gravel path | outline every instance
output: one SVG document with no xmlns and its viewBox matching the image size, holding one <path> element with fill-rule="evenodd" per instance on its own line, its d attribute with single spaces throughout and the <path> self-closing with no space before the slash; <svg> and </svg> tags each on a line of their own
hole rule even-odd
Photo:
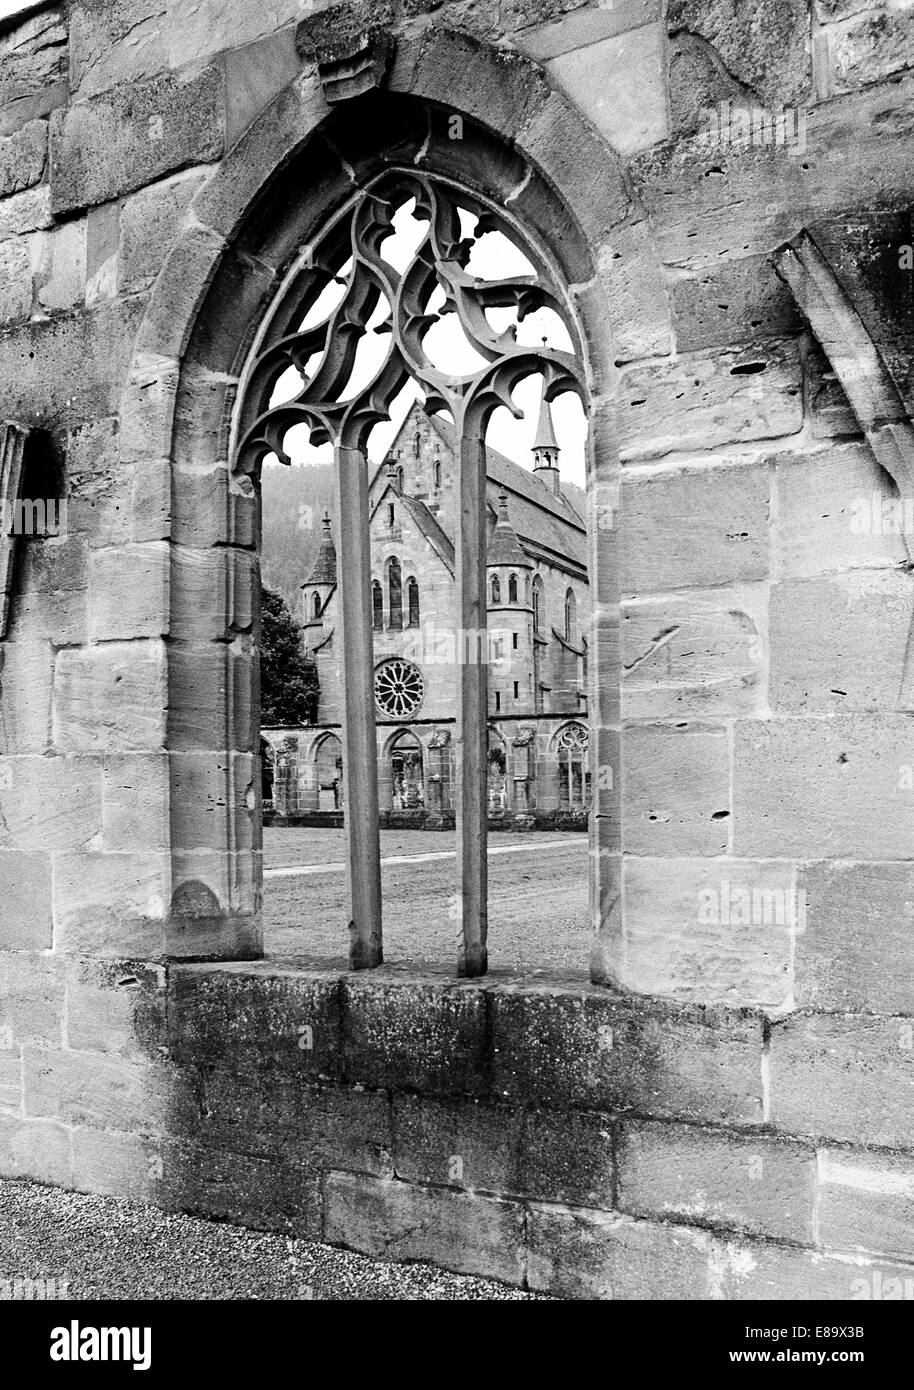
<svg viewBox="0 0 914 1390">
<path fill-rule="evenodd" d="M 585 834 L 567 833 L 515 834 L 493 831 L 489 841 L 489 951 L 490 967 L 529 971 L 571 971 L 586 976 L 590 943 L 588 896 L 588 840 Z M 267 874 L 264 886 L 265 947 L 269 956 L 344 958 L 348 949 L 347 916 L 347 876 L 343 867 L 347 856 L 343 830 L 268 828 L 264 833 L 264 863 Z M 453 911 L 456 867 L 455 857 L 435 858 L 413 863 L 382 863 L 403 856 L 454 855 L 454 832 L 383 831 L 381 839 L 385 958 L 391 963 L 454 964 L 459 926 Z M 269 871 L 297 866 L 326 866 L 326 871 L 286 877 Z"/>
<path fill-rule="evenodd" d="M 68 1281 L 67 1297 L 101 1301 L 111 1299 L 406 1300 L 461 1301 L 528 1300 L 542 1297 L 481 1279 L 451 1274 L 430 1266 L 383 1263 L 331 1247 L 163 1212 L 155 1208 L 25 1183 L 0 1181 L 0 1297 L 10 1297 L 2 1282 L 21 1278 Z"/>
</svg>

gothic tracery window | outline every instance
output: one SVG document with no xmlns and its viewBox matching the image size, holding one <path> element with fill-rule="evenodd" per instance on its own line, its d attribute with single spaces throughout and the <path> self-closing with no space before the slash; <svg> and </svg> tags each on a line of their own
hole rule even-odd
<svg viewBox="0 0 914 1390">
<path fill-rule="evenodd" d="M 372 625 L 375 630 L 382 630 L 384 614 L 383 588 L 379 580 L 374 580 L 372 584 Z"/>
<path fill-rule="evenodd" d="M 518 589 L 517 576 L 513 574 L 509 575 L 508 590 L 508 602 L 515 605 L 518 601 Z"/>
<path fill-rule="evenodd" d="M 589 737 L 587 729 L 579 724 L 566 725 L 559 735 L 557 742 L 559 773 L 559 803 L 561 808 L 579 810 L 585 809 L 589 799 Z"/>
<path fill-rule="evenodd" d="M 369 439 L 409 380 L 419 389 L 426 413 L 449 415 L 459 441 L 455 508 L 463 520 L 456 537 L 457 626 L 468 633 L 486 628 L 483 556 L 486 542 L 486 428 L 499 407 L 518 413 L 511 394 L 524 379 L 538 373 L 548 402 L 567 391 L 585 398 L 582 347 L 574 315 L 547 251 L 527 237 L 506 209 L 427 172 L 389 166 L 369 179 L 329 217 L 324 232 L 309 237 L 255 339 L 239 392 L 233 455 L 234 477 L 255 473 L 268 453 L 290 464 L 288 434 L 305 425 L 312 445 L 333 445 L 340 535 L 338 566 L 345 649 L 343 729 L 346 765 L 346 823 L 349 846 L 353 969 L 382 961 L 376 747 L 373 712 L 378 685 L 370 650 L 375 609 L 367 540 Z M 462 830 L 459 886 L 462 909 L 461 974 L 478 975 L 486 970 L 486 818 L 482 786 L 487 774 L 487 687 L 477 665 L 461 663 L 457 672 L 457 783 L 455 811 Z M 531 272 L 517 275 L 471 273 L 468 267 L 477 245 L 494 231 L 519 250 Z M 453 317 L 471 350 L 472 367 L 452 372 L 439 365 L 430 346 L 439 326 Z M 395 219 L 405 207 L 422 231 L 408 257 L 395 265 L 384 253 Z M 541 334 L 527 334 L 524 320 L 543 309 L 559 317 L 569 348 L 548 346 Z M 387 573 L 391 628 L 403 626 L 399 565 Z M 381 681 L 394 705 L 407 688 L 389 672 Z M 365 366 L 361 353 L 368 338 L 385 345 Z M 328 310 L 325 292 L 337 294 Z"/>
</svg>

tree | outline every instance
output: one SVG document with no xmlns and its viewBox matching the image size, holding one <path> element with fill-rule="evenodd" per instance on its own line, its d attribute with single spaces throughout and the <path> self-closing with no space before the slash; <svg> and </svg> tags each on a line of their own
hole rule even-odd
<svg viewBox="0 0 914 1390">
<path fill-rule="evenodd" d="M 319 682 L 316 663 L 302 651 L 300 632 L 285 601 L 280 594 L 262 585 L 261 690 L 261 723 L 265 726 L 297 726 L 316 722 L 319 694 Z"/>
</svg>

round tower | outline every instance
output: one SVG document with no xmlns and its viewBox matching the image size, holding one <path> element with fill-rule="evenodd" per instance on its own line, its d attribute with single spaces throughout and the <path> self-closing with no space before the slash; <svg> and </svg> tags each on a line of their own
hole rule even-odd
<svg viewBox="0 0 914 1390">
<path fill-rule="evenodd" d="M 526 714 L 532 712 L 534 703 L 531 587 L 533 564 L 523 550 L 509 517 L 507 493 L 503 489 L 498 496 L 498 516 L 489 541 L 487 553 L 487 605 L 490 642 L 489 716 L 501 714 Z"/>
</svg>

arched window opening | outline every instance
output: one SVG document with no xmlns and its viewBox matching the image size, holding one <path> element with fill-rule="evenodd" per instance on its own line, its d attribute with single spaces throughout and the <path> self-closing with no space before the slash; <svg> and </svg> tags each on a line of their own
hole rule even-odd
<svg viewBox="0 0 914 1390">
<path fill-rule="evenodd" d="M 379 580 L 374 580 L 372 584 L 372 622 L 374 630 L 383 630 L 384 609 L 383 600 L 383 588 Z"/>
<path fill-rule="evenodd" d="M 453 458 L 483 458 L 487 431 L 495 413 L 529 380 L 538 376 L 550 405 L 569 393 L 586 400 L 583 345 L 571 301 L 547 246 L 526 235 L 510 210 L 431 171 L 387 162 L 367 167 L 363 184 L 334 206 L 325 228 L 303 232 L 300 255 L 257 334 L 244 373 L 233 429 L 233 470 L 256 484 L 260 465 L 268 455 L 288 465 L 294 429 L 307 429 L 309 448 L 332 447 L 339 531 L 339 589 L 346 639 L 333 653 L 343 663 L 339 713 L 347 752 L 345 817 L 350 869 L 351 964 L 355 970 L 382 963 L 377 718 L 397 722 L 426 699 L 423 672 L 403 657 L 385 653 L 379 664 L 372 659 L 372 627 L 378 623 L 366 502 L 372 485 L 370 434 L 390 419 L 390 406 L 410 382 L 430 416 L 446 417 L 455 433 Z M 486 971 L 486 805 L 487 727 L 490 697 L 514 690 L 513 672 L 495 692 L 470 663 L 456 663 L 455 772 L 454 814 L 460 829 L 458 879 L 462 909 L 459 972 L 472 977 Z M 485 616 L 489 481 L 484 467 L 457 467 L 455 473 L 453 560 L 458 631 L 474 633 Z M 387 628 L 403 630 L 403 555 L 388 560 L 379 578 Z M 399 218 L 412 219 L 419 231 L 405 254 L 395 260 L 381 250 Z M 468 347 L 459 367 L 448 361 L 437 328 L 454 324 Z M 362 355 L 366 371 L 349 370 L 363 341 L 383 323 L 383 353 Z M 505 573 L 489 578 L 491 604 L 501 605 L 503 582 L 512 603 L 518 602 L 519 582 Z M 487 238 L 499 237 L 524 263 L 520 270 L 503 259 L 489 265 Z M 561 345 L 532 321 L 541 313 L 555 315 L 566 332 Z M 392 508 L 405 484 L 405 470 L 397 463 L 390 472 Z M 299 389 L 273 399 L 277 382 L 295 368 Z M 309 317 L 326 290 L 341 291 L 324 317 Z M 503 752 L 491 766 L 499 772 L 502 805 L 506 796 Z M 412 623 L 415 591 L 409 584 L 405 607 Z M 440 486 L 440 465 L 436 458 L 431 475 Z M 539 594 L 537 627 L 545 617 Z"/>
<path fill-rule="evenodd" d="M 339 811 L 343 804 L 343 762 L 341 741 L 336 735 L 328 734 L 317 746 L 315 753 L 315 778 L 318 795 L 318 809 L 322 811 Z"/>
<path fill-rule="evenodd" d="M 507 759 L 505 745 L 498 736 L 490 733 L 488 760 L 487 800 L 489 813 L 500 813 L 505 811 L 508 805 L 507 784 Z"/>
<path fill-rule="evenodd" d="M 590 803 L 589 740 L 588 731 L 581 724 L 571 724 L 562 730 L 557 741 L 558 762 L 559 804 L 561 809 L 584 810 Z"/>
<path fill-rule="evenodd" d="M 414 438 L 414 453 L 417 460 L 420 456 L 421 452 L 421 433 L 417 431 Z"/>
<path fill-rule="evenodd" d="M 538 574 L 533 581 L 533 592 L 532 596 L 533 616 L 533 626 L 535 634 L 540 634 L 543 617 L 543 582 Z"/>
<path fill-rule="evenodd" d="M 391 796 L 393 809 L 401 811 L 421 810 L 425 803 L 422 748 L 417 738 L 409 731 L 398 736 L 391 749 L 390 760 Z"/>
<path fill-rule="evenodd" d="M 565 640 L 570 643 L 575 643 L 577 639 L 577 603 L 573 591 L 569 588 L 566 593 L 564 613 Z"/>
<path fill-rule="evenodd" d="M 433 480 L 435 489 L 439 490 L 441 486 L 441 463 L 440 458 L 436 454 L 433 467 Z"/>
<path fill-rule="evenodd" d="M 419 586 L 416 579 L 412 576 L 407 582 L 408 614 L 408 627 L 413 628 L 420 626 Z"/>
<path fill-rule="evenodd" d="M 319 593 L 314 593 L 312 601 L 312 615 L 315 619 L 321 616 L 321 599 Z"/>
<path fill-rule="evenodd" d="M 403 628 L 401 567 L 398 559 L 394 558 L 388 562 L 388 596 L 389 618 L 388 626 L 392 630 L 399 630 Z"/>
</svg>

